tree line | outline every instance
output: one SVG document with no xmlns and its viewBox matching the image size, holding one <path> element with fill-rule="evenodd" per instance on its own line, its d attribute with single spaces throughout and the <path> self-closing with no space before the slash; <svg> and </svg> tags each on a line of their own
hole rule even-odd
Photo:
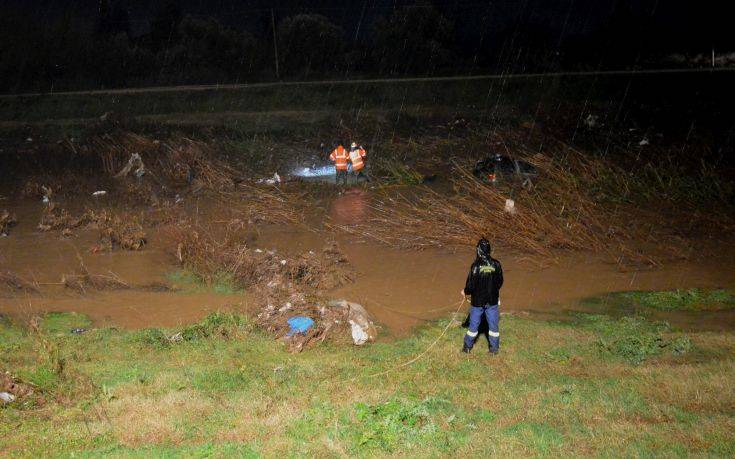
<svg viewBox="0 0 735 459">
<path fill-rule="evenodd" d="M 611 68 L 647 64 L 641 57 L 642 43 L 646 43 L 644 25 L 628 11 L 620 10 L 598 31 L 584 37 L 560 37 L 542 24 L 527 23 L 493 31 L 470 44 L 460 42 L 454 21 L 429 5 L 399 7 L 372 23 L 362 34 L 367 39 L 355 40 L 356 31 L 346 30 L 324 15 L 307 13 L 272 19 L 270 30 L 257 34 L 223 25 L 215 19 L 185 16 L 173 1 L 164 3 L 150 20 L 147 32 L 139 35 L 133 33 L 128 12 L 121 5 L 102 0 L 94 26 L 72 15 L 67 15 L 51 24 L 37 25 L 25 18 L 6 15 L 0 18 L 0 92 L 49 91 L 167 85 L 234 83 L 285 80 L 454 75 L 493 72 L 534 72 L 567 69 Z"/>
</svg>

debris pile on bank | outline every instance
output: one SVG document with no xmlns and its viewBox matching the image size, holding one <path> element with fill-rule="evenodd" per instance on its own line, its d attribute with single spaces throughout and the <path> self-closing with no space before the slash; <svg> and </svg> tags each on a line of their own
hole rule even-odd
<svg viewBox="0 0 735 459">
<path fill-rule="evenodd" d="M 24 382 L 17 378 L 7 371 L 4 372 L 0 371 L 0 406 L 11 404 L 21 406 L 33 405 L 38 406 L 45 404 L 45 398 L 35 386 L 29 383 Z"/>
<path fill-rule="evenodd" d="M 22 278 L 10 271 L 0 271 L 0 292 L 19 293 L 38 293 L 39 291 L 38 287 L 32 283 Z"/>
<path fill-rule="evenodd" d="M 120 290 L 132 288 L 130 285 L 112 273 L 108 275 L 91 274 L 83 263 L 81 263 L 77 273 L 73 274 L 66 274 L 62 276 L 61 282 L 65 287 L 80 293 L 85 293 L 89 291 L 100 290 Z"/>
<path fill-rule="evenodd" d="M 10 214 L 7 210 L 2 210 L 0 213 L 0 237 L 4 237 L 9 235 L 9 230 L 17 224 L 17 220 L 14 215 Z"/>
<path fill-rule="evenodd" d="M 323 342 L 327 337 L 347 344 L 349 336 L 353 344 L 362 345 L 370 341 L 374 341 L 377 335 L 375 325 L 366 310 L 361 305 L 343 300 L 325 302 L 295 298 L 279 308 L 271 304 L 267 305 L 256 318 L 256 322 L 262 327 L 284 341 L 291 352 L 299 352 L 306 347 Z M 306 329 L 297 329 L 291 321 L 295 318 L 308 319 Z"/>
<path fill-rule="evenodd" d="M 147 244 L 146 234 L 136 216 L 131 214 L 114 214 L 107 210 L 96 211 L 88 210 L 78 216 L 73 215 L 53 202 L 49 202 L 42 214 L 38 227 L 42 231 L 60 230 L 63 236 L 72 236 L 72 230 L 83 227 L 93 227 L 99 229 L 99 244 L 91 249 L 95 252 L 106 249 L 112 251 L 115 247 L 127 250 L 140 250 Z"/>
<path fill-rule="evenodd" d="M 330 337 L 348 337 L 352 334 L 354 344 L 362 344 L 375 338 L 375 328 L 362 306 L 347 302 L 331 303 L 324 299 L 324 291 L 348 284 L 354 280 L 355 272 L 348 260 L 335 242 L 329 242 L 321 252 L 310 251 L 295 257 L 283 255 L 274 250 L 253 249 L 243 239 L 242 223 L 228 225 L 219 233 L 213 229 L 194 225 L 178 225 L 170 229 L 169 234 L 177 248 L 174 255 L 182 267 L 195 273 L 206 283 L 213 283 L 225 276 L 238 288 L 248 289 L 262 306 L 256 322 L 277 337 L 285 339 L 291 351 L 298 352 L 308 345 L 321 342 Z M 289 319 L 303 318 L 312 324 L 306 329 L 291 333 Z"/>
</svg>

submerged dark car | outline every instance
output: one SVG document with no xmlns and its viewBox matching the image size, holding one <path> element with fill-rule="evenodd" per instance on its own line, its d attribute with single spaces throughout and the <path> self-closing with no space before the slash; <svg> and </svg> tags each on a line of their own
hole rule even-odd
<svg viewBox="0 0 735 459">
<path fill-rule="evenodd" d="M 484 182 L 493 183 L 503 180 L 509 180 L 515 178 L 521 180 L 524 186 L 530 186 L 532 178 L 538 175 L 537 169 L 532 165 L 522 160 L 509 157 L 504 155 L 497 154 L 483 159 L 476 163 L 473 169 L 473 174 Z"/>
</svg>

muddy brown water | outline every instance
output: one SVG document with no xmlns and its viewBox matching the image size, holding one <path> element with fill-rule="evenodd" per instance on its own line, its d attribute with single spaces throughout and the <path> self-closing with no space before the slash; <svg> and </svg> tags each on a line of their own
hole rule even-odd
<svg viewBox="0 0 735 459">
<path fill-rule="evenodd" d="M 45 311 L 75 311 L 89 315 L 97 325 L 131 328 L 178 326 L 196 321 L 216 310 L 253 311 L 256 306 L 247 295 L 222 295 L 211 293 L 156 292 L 133 290 L 91 292 L 79 294 L 63 289 L 59 284 L 62 275 L 73 273 L 82 259 L 90 273 L 115 275 L 130 284 L 171 283 L 167 275 L 176 269 L 175 261 L 165 252 L 160 235 L 149 230 L 149 245 L 140 252 L 118 251 L 94 254 L 88 250 L 96 241 L 96 231 L 78 229 L 72 238 L 62 239 L 58 232 L 39 232 L 36 227 L 44 204 L 37 201 L 4 201 L 0 206 L 17 214 L 19 223 L 7 238 L 0 238 L 0 267 L 42 284 L 42 295 L 19 294 L 0 298 L 0 312 L 21 317 Z M 329 296 L 362 303 L 391 334 L 400 336 L 428 320 L 444 317 L 457 309 L 467 270 L 474 257 L 472 248 L 449 249 L 443 248 L 414 251 L 392 249 L 379 244 L 360 242 L 352 236 L 313 228 L 267 225 L 258 228 L 254 246 L 289 253 L 321 249 L 328 240 L 336 239 L 358 273 L 357 282 L 325 293 Z M 693 260 L 672 262 L 655 269 L 625 270 L 598 256 L 580 253 L 559 253 L 556 263 L 542 269 L 518 255 L 499 249 L 494 255 L 503 262 L 506 281 L 502 291 L 501 308 L 507 312 L 527 311 L 551 318 L 568 308 L 582 309 L 577 300 L 610 292 L 633 290 L 658 290 L 682 288 L 735 288 L 735 247 L 731 244 L 702 242 L 702 255 Z M 368 218 L 372 194 L 367 190 L 355 189 L 326 200 L 307 219 L 312 222 L 329 218 L 333 223 L 348 224 Z M 657 317 L 668 320 L 678 326 L 702 329 L 735 329 L 735 312 L 714 313 L 656 313 Z"/>
</svg>

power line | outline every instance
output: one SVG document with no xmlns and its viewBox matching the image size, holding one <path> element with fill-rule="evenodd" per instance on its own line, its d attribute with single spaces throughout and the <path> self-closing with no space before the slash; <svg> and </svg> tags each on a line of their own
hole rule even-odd
<svg viewBox="0 0 735 459">
<path fill-rule="evenodd" d="M 54 95 L 55 96 L 132 94 L 139 93 L 174 92 L 219 90 L 240 90 L 276 87 L 309 86 L 347 85 L 360 84 L 391 84 L 454 81 L 525 79 L 557 77 L 614 76 L 637 76 L 663 74 L 727 73 L 735 73 L 735 67 L 723 67 L 719 68 L 673 69 L 619 70 L 564 72 L 530 73 L 478 75 L 466 76 L 392 78 L 333 80 L 274 82 L 243 84 L 228 84 L 152 87 L 60 92 L 52 93 L 29 93 L 0 95 L 0 99 Z"/>
</svg>

